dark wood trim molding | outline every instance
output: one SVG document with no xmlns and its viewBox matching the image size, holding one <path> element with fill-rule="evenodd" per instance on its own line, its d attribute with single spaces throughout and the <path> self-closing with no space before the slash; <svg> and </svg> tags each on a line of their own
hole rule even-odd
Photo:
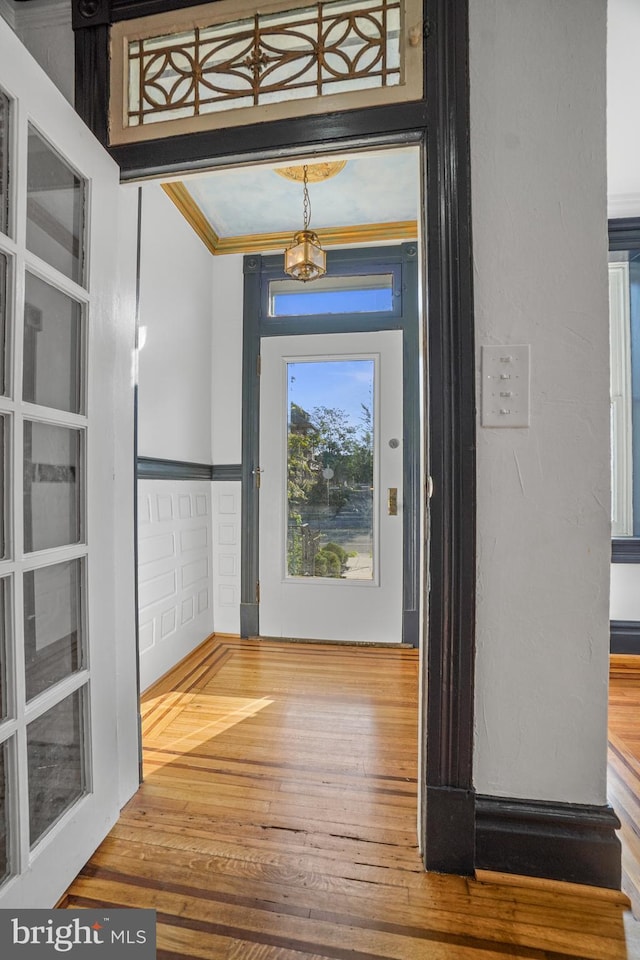
<svg viewBox="0 0 640 960">
<path fill-rule="evenodd" d="M 137 457 L 137 479 L 183 480 L 214 481 L 242 481 L 242 466 L 238 464 L 221 464 L 217 465 L 144 457 Z"/>
<path fill-rule="evenodd" d="M 111 150 L 125 178 L 272 157 L 394 143 L 424 143 L 428 161 L 425 184 L 428 261 L 426 290 L 427 344 L 429 382 L 425 416 L 429 441 L 429 471 L 434 481 L 434 495 L 430 502 L 429 609 L 427 618 L 428 684 L 425 723 L 428 744 L 423 784 L 429 809 L 422 846 L 427 869 L 471 874 L 474 868 L 473 733 L 475 625 L 475 447 L 474 342 L 469 141 L 468 40 L 468 0 L 425 0 L 425 99 L 409 103 L 260 124 L 124 146 Z M 76 108 L 99 138 L 105 143 L 108 94 L 108 34 L 103 24 L 85 26 L 76 17 L 77 95 Z M 110 0 L 110 21 L 183 6 L 181 0 Z M 249 576 L 242 589 L 243 609 L 250 615 L 255 587 Z M 250 479 L 252 463 L 243 456 L 243 492 Z M 243 549 L 252 531 L 243 528 Z M 84 0 L 73 0 L 75 11 Z"/>
<path fill-rule="evenodd" d="M 476 800 L 476 864 L 478 868 L 610 888 L 619 890 L 621 878 L 620 842 L 615 832 L 621 824 L 611 807 L 483 796 L 477 795 Z"/>
<path fill-rule="evenodd" d="M 137 457 L 137 479 L 178 480 L 188 480 L 209 481 L 213 480 L 211 465 L 207 464 L 143 457 Z"/>
<path fill-rule="evenodd" d="M 212 467 L 212 481 L 242 481 L 242 464 L 214 464 Z"/>
<path fill-rule="evenodd" d="M 475 659 L 475 382 L 469 134 L 468 7 L 467 1 L 433 0 L 425 5 L 430 31 L 426 44 L 427 123 L 426 142 L 428 162 L 426 190 L 429 257 L 427 262 L 429 386 L 429 470 L 435 490 L 430 503 L 429 568 L 430 572 L 427 654 L 428 660 L 426 786 L 427 815 L 424 854 L 426 869 L 471 873 L 474 867 L 473 738 Z M 457 800 L 451 809 L 445 799 L 454 790 Z M 450 839 L 450 849 L 444 849 L 441 840 L 444 830 Z"/>
<path fill-rule="evenodd" d="M 610 653 L 616 655 L 620 654 L 627 655 L 640 655 L 640 622 L 636 621 L 628 621 L 612 620 L 610 624 Z"/>
</svg>

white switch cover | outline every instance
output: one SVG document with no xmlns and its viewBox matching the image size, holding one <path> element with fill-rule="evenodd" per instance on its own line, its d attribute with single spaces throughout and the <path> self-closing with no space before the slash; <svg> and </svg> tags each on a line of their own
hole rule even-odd
<svg viewBox="0 0 640 960">
<path fill-rule="evenodd" d="M 528 427 L 530 423 L 530 345 L 484 345 L 481 349 L 482 373 L 482 427 Z"/>
</svg>

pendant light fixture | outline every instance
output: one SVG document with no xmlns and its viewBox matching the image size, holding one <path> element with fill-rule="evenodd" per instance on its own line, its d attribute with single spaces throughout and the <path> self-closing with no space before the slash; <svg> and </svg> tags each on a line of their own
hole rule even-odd
<svg viewBox="0 0 640 960">
<path fill-rule="evenodd" d="M 307 283 L 326 274 L 326 254 L 321 245 L 317 234 L 309 228 L 311 217 L 311 208 L 308 187 L 308 165 L 303 166 L 303 229 L 295 233 L 291 244 L 285 251 L 285 261 L 284 268 L 286 273 L 293 278 Z"/>
</svg>

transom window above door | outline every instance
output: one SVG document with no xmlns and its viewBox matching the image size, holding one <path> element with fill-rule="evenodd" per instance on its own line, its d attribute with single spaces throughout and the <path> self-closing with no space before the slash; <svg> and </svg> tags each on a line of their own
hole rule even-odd
<svg viewBox="0 0 640 960">
<path fill-rule="evenodd" d="M 133 142 L 182 133 L 349 108 L 416 100 L 422 97 L 422 5 L 420 0 L 329 0 L 294 4 L 296 0 L 273 0 L 259 4 L 254 0 L 225 0 L 164 14 L 123 21 L 111 27 L 111 72 L 110 143 Z"/>
</svg>

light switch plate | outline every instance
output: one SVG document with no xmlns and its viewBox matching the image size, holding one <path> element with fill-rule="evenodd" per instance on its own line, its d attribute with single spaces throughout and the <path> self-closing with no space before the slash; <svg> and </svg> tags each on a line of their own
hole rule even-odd
<svg viewBox="0 0 640 960">
<path fill-rule="evenodd" d="M 481 423 L 483 427 L 528 427 L 530 423 L 530 345 L 483 345 L 481 349 L 482 403 Z"/>
</svg>

